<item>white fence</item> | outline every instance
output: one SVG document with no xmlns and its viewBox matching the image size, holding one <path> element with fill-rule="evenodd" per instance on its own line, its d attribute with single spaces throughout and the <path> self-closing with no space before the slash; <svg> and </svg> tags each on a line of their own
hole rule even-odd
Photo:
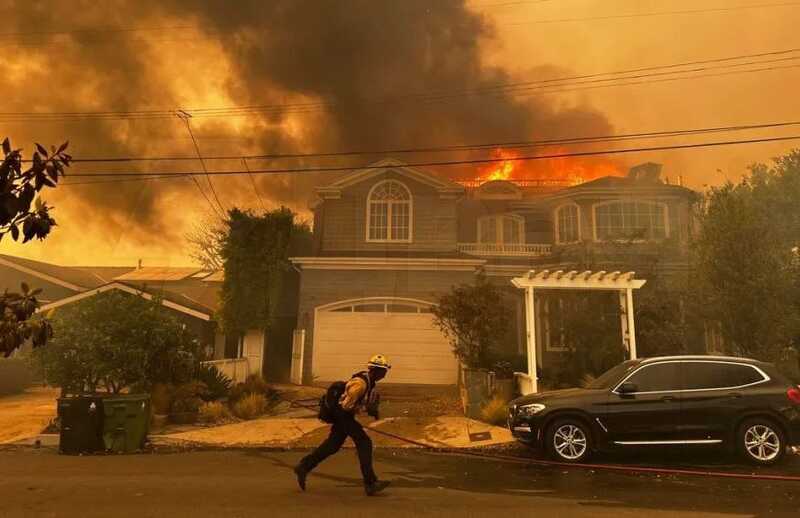
<svg viewBox="0 0 800 518">
<path fill-rule="evenodd" d="M 229 378 L 235 383 L 244 382 L 250 373 L 249 358 L 239 358 L 237 359 L 226 359 L 203 362 L 204 365 L 212 365 Z"/>
</svg>

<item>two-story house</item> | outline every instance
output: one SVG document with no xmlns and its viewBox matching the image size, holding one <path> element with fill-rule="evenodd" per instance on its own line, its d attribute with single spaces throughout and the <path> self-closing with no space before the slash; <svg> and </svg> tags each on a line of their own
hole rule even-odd
<svg viewBox="0 0 800 518">
<path fill-rule="evenodd" d="M 464 185 L 390 159 L 351 173 L 331 184 L 317 189 L 319 199 L 314 206 L 315 255 L 291 259 L 301 273 L 298 326 L 303 333 L 302 368 L 304 382 L 324 382 L 341 379 L 362 366 L 366 358 L 375 353 L 387 354 L 394 364 L 392 383 L 455 384 L 458 368 L 449 343 L 433 323 L 430 309 L 440 296 L 457 284 L 473 282 L 480 271 L 508 290 L 514 328 L 509 330 L 509 349 L 525 353 L 524 305 L 521 293 L 511 287 L 511 279 L 531 269 L 568 270 L 589 269 L 625 271 L 648 260 L 666 274 L 686 275 L 686 247 L 691 231 L 691 208 L 697 194 L 688 189 L 660 181 L 658 164 L 645 164 L 632 169 L 627 177 L 606 177 L 571 187 L 551 182 L 494 181 L 476 185 Z M 546 363 L 563 350 L 555 326 L 558 298 L 545 295 L 537 301 L 536 316 L 541 350 L 537 361 Z"/>
</svg>

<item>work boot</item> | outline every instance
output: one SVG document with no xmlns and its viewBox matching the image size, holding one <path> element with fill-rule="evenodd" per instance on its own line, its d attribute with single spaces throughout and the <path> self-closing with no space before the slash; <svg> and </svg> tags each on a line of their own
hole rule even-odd
<svg viewBox="0 0 800 518">
<path fill-rule="evenodd" d="M 296 475 L 298 484 L 301 490 L 304 491 L 306 490 L 306 480 L 308 473 L 301 465 L 297 465 L 293 470 Z"/>
<path fill-rule="evenodd" d="M 387 481 L 376 481 L 372 483 L 365 485 L 365 492 L 367 496 L 373 496 L 379 493 L 385 489 L 391 484 Z"/>
</svg>

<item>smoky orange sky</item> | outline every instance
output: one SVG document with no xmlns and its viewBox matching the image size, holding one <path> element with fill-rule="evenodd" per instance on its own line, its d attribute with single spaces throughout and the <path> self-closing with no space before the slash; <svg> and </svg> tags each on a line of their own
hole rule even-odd
<svg viewBox="0 0 800 518">
<path fill-rule="evenodd" d="M 120 112 L 276 105 L 283 108 L 237 116 L 191 118 L 191 124 L 203 156 L 372 150 L 563 138 L 800 120 L 800 71 L 791 60 L 777 63 L 774 70 L 543 94 L 454 97 L 446 102 L 409 104 L 377 103 L 373 99 L 459 92 L 503 84 L 600 73 L 798 48 L 799 2 L 768 0 L 470 0 L 296 0 L 292 1 L 88 0 L 0 0 L 6 18 L 0 41 L 4 64 L 0 85 L 1 112 Z M 192 181 L 181 179 L 85 184 L 86 178 L 68 177 L 60 187 L 44 194 L 60 224 L 46 241 L 17 245 L 4 238 L 0 251 L 67 265 L 165 265 L 178 266 L 192 263 L 182 235 L 211 209 Z M 184 123 L 177 118 L 16 120 L 0 115 L 0 132 L 28 151 L 35 141 L 50 145 L 69 139 L 74 157 L 196 155 Z M 663 175 L 697 189 L 742 177 L 750 163 L 767 161 L 800 145 L 790 142 L 628 154 L 581 161 L 580 166 L 595 171 L 620 171 L 645 160 L 664 163 Z M 335 173 L 214 177 L 212 181 L 223 207 L 255 208 L 284 204 L 305 215 L 315 186 L 333 180 Z M 782 136 L 798 132 L 793 128 L 576 147 L 568 151 Z M 75 164 L 72 173 L 201 170 L 199 161 L 173 163 Z M 251 169 L 267 168 L 365 165 L 381 156 L 362 156 L 343 159 L 302 158 L 247 161 Z M 485 167 L 430 168 L 453 178 L 480 177 Z M 397 156 L 410 162 L 489 156 L 470 153 Z M 242 170 L 241 160 L 208 162 L 210 170 Z M 548 163 L 528 164 L 529 175 L 548 175 Z M 205 196 L 212 197 L 207 178 L 199 177 Z"/>
</svg>

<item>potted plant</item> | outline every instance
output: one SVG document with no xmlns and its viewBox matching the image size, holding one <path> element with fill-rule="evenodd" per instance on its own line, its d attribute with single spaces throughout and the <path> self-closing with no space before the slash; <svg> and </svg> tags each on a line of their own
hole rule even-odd
<svg viewBox="0 0 800 518">
<path fill-rule="evenodd" d="M 490 370 L 493 365 L 491 360 L 505 333 L 509 322 L 500 289 L 491 283 L 482 274 L 477 277 L 475 285 L 459 285 L 439 298 L 438 305 L 432 308 L 435 323 L 451 342 L 454 354 L 459 360 L 461 364 L 459 384 L 465 415 L 471 418 L 480 418 L 482 408 L 490 399 L 493 388 L 494 373 Z"/>
</svg>

